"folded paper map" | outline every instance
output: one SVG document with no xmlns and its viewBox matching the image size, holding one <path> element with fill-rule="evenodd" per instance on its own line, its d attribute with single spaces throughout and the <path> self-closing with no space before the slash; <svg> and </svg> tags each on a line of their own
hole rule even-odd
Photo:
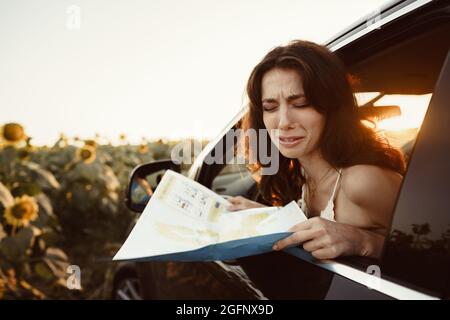
<svg viewBox="0 0 450 320">
<path fill-rule="evenodd" d="M 263 207 L 231 212 L 226 209 L 231 203 L 224 198 L 200 184 L 169 169 L 165 174 L 127 239 L 115 256 L 112 260 L 131 260 L 148 261 L 152 260 L 169 261 L 206 261 L 235 259 L 241 257 L 259 254 L 271 251 L 274 243 L 290 234 L 287 230 L 291 227 L 307 219 L 295 201 L 283 207 Z"/>
</svg>

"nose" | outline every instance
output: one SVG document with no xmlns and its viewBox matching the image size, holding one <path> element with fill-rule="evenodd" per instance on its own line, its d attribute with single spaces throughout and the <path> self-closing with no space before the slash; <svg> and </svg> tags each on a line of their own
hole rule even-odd
<svg viewBox="0 0 450 320">
<path fill-rule="evenodd" d="M 292 121 L 292 117 L 289 109 L 291 109 L 286 105 L 281 105 L 279 111 L 279 123 L 278 128 L 281 130 L 286 130 L 291 129 L 293 125 Z"/>
</svg>

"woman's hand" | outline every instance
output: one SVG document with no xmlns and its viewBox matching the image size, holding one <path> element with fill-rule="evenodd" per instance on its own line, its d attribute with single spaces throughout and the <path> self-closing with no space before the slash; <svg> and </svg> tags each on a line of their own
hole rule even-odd
<svg viewBox="0 0 450 320">
<path fill-rule="evenodd" d="M 252 201 L 241 196 L 237 196 L 235 197 L 231 197 L 227 200 L 231 202 L 231 205 L 227 207 L 228 212 L 229 211 L 233 211 L 242 210 L 253 208 L 266 207 L 266 206 L 257 202 L 253 201 Z"/>
<path fill-rule="evenodd" d="M 317 259 L 333 259 L 340 256 L 356 255 L 361 256 L 380 257 L 384 242 L 384 236 L 372 232 L 349 225 L 330 221 L 319 217 L 315 217 L 292 227 L 289 231 L 294 233 L 290 236 L 277 242 L 273 247 L 274 250 L 281 250 L 289 246 L 303 244 L 304 250 L 308 251 Z"/>
</svg>

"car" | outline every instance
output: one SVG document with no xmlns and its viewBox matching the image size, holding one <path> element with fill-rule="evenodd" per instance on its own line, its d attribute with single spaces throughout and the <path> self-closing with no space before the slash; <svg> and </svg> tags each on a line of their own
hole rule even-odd
<svg viewBox="0 0 450 320">
<path fill-rule="evenodd" d="M 408 161 L 407 170 L 398 196 L 389 234 L 386 239 L 384 252 L 380 259 L 361 257 L 345 257 L 327 261 L 316 260 L 301 248 L 290 248 L 280 252 L 274 252 L 227 261 L 195 262 L 127 262 L 116 269 L 112 298 L 125 299 L 448 299 L 450 295 L 450 214 L 449 187 L 450 123 L 449 118 L 450 102 L 450 2 L 445 0 L 390 1 L 374 15 L 365 17 L 328 41 L 326 45 L 342 59 L 354 78 L 356 95 L 362 111 L 380 115 L 381 105 L 392 118 L 384 120 L 386 137 L 392 144 L 403 148 Z M 229 123 L 198 155 L 188 171 L 183 171 L 182 166 L 169 159 L 138 166 L 131 175 L 126 200 L 128 208 L 141 213 L 149 197 L 143 197 L 136 193 L 136 179 L 143 179 L 156 186 L 156 177 L 168 169 L 181 172 L 219 194 L 235 196 L 239 195 L 261 202 L 255 183 L 244 164 L 230 163 L 226 164 L 210 163 L 204 160 L 217 148 L 222 146 L 231 129 L 237 128 L 247 109 L 243 108 Z M 411 126 L 396 131 L 404 124 Z"/>
</svg>

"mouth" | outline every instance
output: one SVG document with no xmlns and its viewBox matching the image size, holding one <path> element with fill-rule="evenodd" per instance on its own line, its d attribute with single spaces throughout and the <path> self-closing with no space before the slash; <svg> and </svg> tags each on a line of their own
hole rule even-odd
<svg viewBox="0 0 450 320">
<path fill-rule="evenodd" d="M 285 147 L 291 147 L 295 146 L 301 142 L 305 137 L 296 136 L 288 137 L 281 137 L 280 135 L 279 140 L 280 145 L 281 145 Z"/>
</svg>

